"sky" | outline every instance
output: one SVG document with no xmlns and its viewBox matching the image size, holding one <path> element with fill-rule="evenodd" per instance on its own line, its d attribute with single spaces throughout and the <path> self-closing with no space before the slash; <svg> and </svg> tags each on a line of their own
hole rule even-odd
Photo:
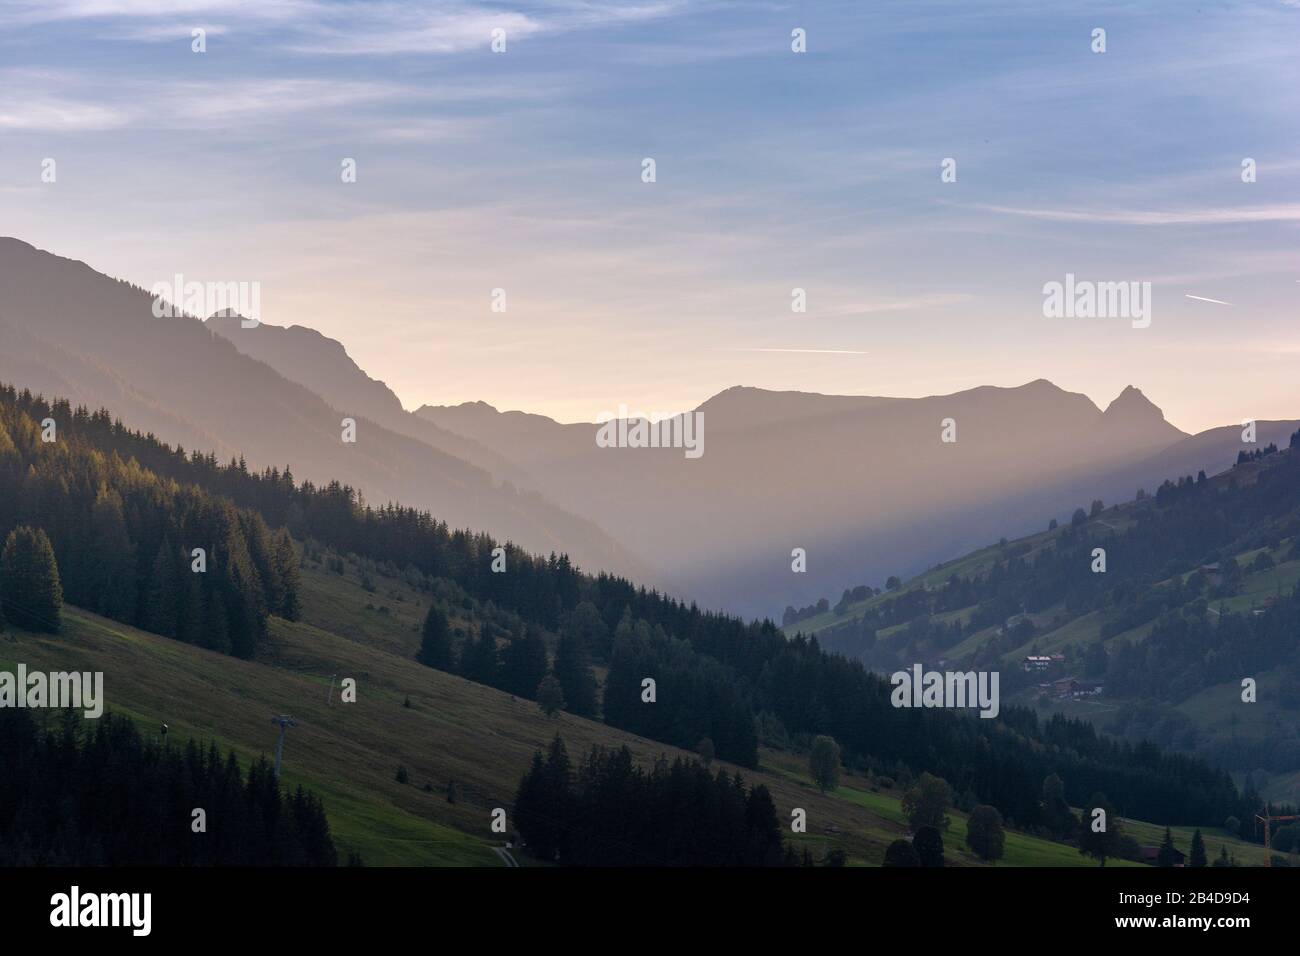
<svg viewBox="0 0 1300 956">
<path fill-rule="evenodd" d="M 0 231 L 150 289 L 157 281 L 258 282 L 263 322 L 307 325 L 341 341 L 359 365 L 391 386 L 407 407 L 478 400 L 582 422 L 623 406 L 652 415 L 690 408 L 731 385 L 852 394 L 919 396 L 1045 378 L 1104 405 L 1133 383 L 1185 431 L 1300 413 L 1300 0 L 1237 2 L 762 2 L 551 0 L 518 3 L 295 0 L 5 0 L 0 5 Z M 1068 275 L 1094 282 L 1151 282 L 1150 326 L 1138 328 L 1125 317 L 1046 317 L 1043 287 Z M 792 30 L 806 31 L 806 53 L 792 51 Z M 44 159 L 56 160 L 56 181 L 41 182 Z M 806 312 L 791 310 L 793 289 L 806 291 Z M 206 30 L 206 52 L 193 52 L 193 29 Z M 356 160 L 356 182 L 343 182 L 343 160 Z M 492 311 L 494 288 L 505 290 L 505 312 Z M 644 159 L 655 160 L 655 182 L 643 182 Z M 1255 182 L 1243 182 L 1244 159 L 1254 159 Z M 955 160 L 955 182 L 940 176 L 945 159 Z"/>
</svg>

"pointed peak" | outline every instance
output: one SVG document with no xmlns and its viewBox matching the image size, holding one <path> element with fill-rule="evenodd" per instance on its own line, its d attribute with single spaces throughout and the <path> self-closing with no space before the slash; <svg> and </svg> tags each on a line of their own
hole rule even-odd
<svg viewBox="0 0 1300 956">
<path fill-rule="evenodd" d="M 1167 421 L 1162 410 L 1147 398 L 1139 388 L 1129 385 L 1110 403 L 1102 417 L 1102 423 L 1114 433 L 1143 434 L 1152 440 L 1171 441 L 1186 437 L 1185 433 Z"/>
<path fill-rule="evenodd" d="M 1153 403 L 1148 399 L 1140 389 L 1132 385 L 1128 385 L 1123 390 L 1110 404 L 1106 410 L 1106 415 L 1119 414 L 1131 414 L 1139 412 L 1155 412 L 1163 420 L 1163 412 Z"/>
</svg>

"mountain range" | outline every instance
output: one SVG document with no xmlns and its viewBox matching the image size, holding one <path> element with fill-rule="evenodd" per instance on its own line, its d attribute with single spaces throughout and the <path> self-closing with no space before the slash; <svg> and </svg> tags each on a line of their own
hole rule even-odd
<svg viewBox="0 0 1300 956">
<path fill-rule="evenodd" d="M 891 575 L 906 576 L 1001 537 L 1029 533 L 1097 498 L 1124 500 L 1172 475 L 1227 469 L 1244 446 L 1238 425 L 1187 435 L 1136 387 L 1128 387 L 1104 409 L 1043 379 L 1012 388 L 987 386 L 924 398 L 828 395 L 733 386 L 694 408 L 704 423 L 704 455 L 688 459 L 679 448 L 599 448 L 596 423 L 561 423 L 542 415 L 497 409 L 481 401 L 407 411 L 392 390 L 356 365 L 342 344 L 306 326 L 243 328 L 236 315 L 155 319 L 149 292 L 14 239 L 0 239 L 0 380 L 114 412 L 163 439 L 246 459 L 254 468 L 291 466 L 297 478 L 351 483 L 373 504 L 396 500 L 428 509 L 451 526 L 485 530 L 537 552 L 565 551 L 583 568 L 620 573 L 712 608 L 764 616 Z M 1297 422 L 1257 422 L 1258 443 L 1285 442 Z M 342 417 L 357 419 L 358 441 L 348 445 L 339 438 Z M 795 548 L 806 554 L 806 573 L 793 571 Z"/>
<path fill-rule="evenodd" d="M 1032 705 L 1044 716 L 1055 711 L 1086 719 L 1104 731 L 1200 755 L 1236 774 L 1270 799 L 1293 801 L 1300 796 L 1300 732 L 1300 645 L 1300 434 L 1299 429 L 1284 443 L 1259 449 L 1217 476 L 1185 474 L 1162 483 L 1138 500 L 1096 509 L 1024 538 L 999 541 L 882 590 L 862 586 L 846 592 L 839 600 L 789 614 L 785 632 L 815 636 L 823 649 L 862 660 L 873 670 L 887 673 L 919 661 L 950 669 L 999 670 L 1003 699 Z M 1259 689 L 1245 706 L 1243 677 Z"/>
<path fill-rule="evenodd" d="M 427 509 L 454 527 L 488 531 L 539 553 L 566 551 L 582 565 L 640 572 L 643 566 L 590 522 L 502 479 L 490 469 L 495 463 L 505 475 L 511 470 L 488 451 L 385 404 L 381 384 L 319 394 L 310 384 L 361 382 L 336 367 L 350 362 L 337 344 L 304 330 L 291 330 L 295 343 L 307 339 L 320 348 L 295 353 L 270 343 L 265 355 L 307 381 L 296 380 L 241 349 L 195 316 L 155 318 L 152 296 L 142 288 L 101 275 L 85 264 L 44 252 L 14 238 L 0 238 L 0 381 L 95 408 L 106 407 L 133 425 L 169 442 L 244 460 L 255 469 L 290 466 L 296 478 L 322 483 L 337 480 L 360 490 L 372 504 L 394 501 Z M 342 418 L 357 420 L 357 442 L 342 441 Z M 242 331 L 275 340 L 277 330 L 265 326 Z"/>
<path fill-rule="evenodd" d="M 596 424 L 559 424 L 542 416 L 497 410 L 481 402 L 419 409 L 416 414 L 509 456 L 536 477 L 542 493 L 587 515 L 658 568 L 665 579 L 707 604 L 763 615 L 892 574 L 908 575 L 995 539 L 1038 529 L 1099 497 L 1128 499 L 1171 474 L 1228 468 L 1243 447 L 1239 428 L 1222 428 L 1191 437 L 1173 426 L 1138 388 L 1127 387 L 1103 412 L 1086 397 L 1038 380 L 1016 388 L 981 387 L 948 395 L 912 399 L 823 395 L 732 387 L 698 406 L 705 424 L 705 455 L 690 461 L 677 449 L 602 449 L 595 442 Z M 1286 441 L 1296 422 L 1257 422 L 1258 442 Z M 791 571 L 796 547 L 806 553 L 807 573 Z M 953 442 L 943 442 L 943 422 L 954 422 Z"/>
</svg>

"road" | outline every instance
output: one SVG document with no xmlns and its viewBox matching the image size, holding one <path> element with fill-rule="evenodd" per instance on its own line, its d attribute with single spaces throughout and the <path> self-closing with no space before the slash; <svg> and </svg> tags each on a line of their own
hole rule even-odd
<svg viewBox="0 0 1300 956">
<path fill-rule="evenodd" d="M 507 867 L 518 867 L 519 865 L 508 850 L 503 847 L 492 847 L 493 851 L 500 857 Z"/>
</svg>

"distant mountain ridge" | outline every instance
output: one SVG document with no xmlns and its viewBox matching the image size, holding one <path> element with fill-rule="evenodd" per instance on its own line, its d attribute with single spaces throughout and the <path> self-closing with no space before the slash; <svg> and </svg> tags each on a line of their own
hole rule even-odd
<svg viewBox="0 0 1300 956">
<path fill-rule="evenodd" d="M 903 568 L 914 571 L 1026 524 L 1023 503 L 1035 499 L 1033 525 L 1076 503 L 1074 487 L 1147 458 L 1186 439 L 1138 389 L 1129 387 L 1103 412 L 1087 397 L 1040 379 L 1015 388 L 984 386 L 949 395 L 913 399 L 770 391 L 749 387 L 729 388 L 698 406 L 705 420 L 705 456 L 686 462 L 678 451 L 597 449 L 594 424 L 561 424 L 542 416 L 497 411 L 484 403 L 419 408 L 415 414 L 493 447 L 536 475 L 543 493 L 589 514 L 621 540 L 630 541 L 706 603 L 754 613 L 779 614 L 773 599 L 795 604 L 837 589 Z M 791 573 L 791 551 L 798 547 L 808 554 L 808 574 Z M 940 426 L 950 417 L 955 423 L 956 442 L 943 443 Z"/>
<path fill-rule="evenodd" d="M 982 386 L 947 395 L 907 398 L 728 388 L 697 406 L 705 424 L 703 457 L 688 461 L 679 449 L 599 448 L 596 423 L 560 423 L 544 416 L 474 402 L 406 411 L 392 390 L 357 366 L 342 344 L 306 326 L 242 328 L 234 315 L 156 320 L 148 292 L 12 239 L 0 239 L 0 380 L 114 411 L 165 439 L 265 466 L 290 464 L 300 478 L 347 481 L 376 503 L 395 499 L 429 509 L 454 525 L 480 528 L 539 553 L 565 551 L 583 568 L 614 571 L 713 608 L 777 617 L 785 605 L 801 606 L 892 574 L 911 574 L 996 539 L 1030 532 L 1096 498 L 1125 500 L 1171 476 L 1230 467 L 1242 445 L 1236 427 L 1190 436 L 1175 427 L 1139 389 L 1129 385 L 1103 411 L 1091 399 L 1040 379 L 1015 387 Z M 1295 422 L 1258 423 L 1260 443 L 1286 439 Z M 340 417 L 357 418 L 361 439 L 353 446 L 339 441 Z M 806 552 L 806 574 L 791 568 L 796 548 Z"/>
<path fill-rule="evenodd" d="M 592 523 L 549 502 L 535 492 L 499 483 L 489 471 L 439 447 L 436 427 L 417 421 L 406 434 L 358 412 L 356 444 L 341 441 L 342 411 L 314 391 L 247 355 L 195 317 L 155 318 L 148 291 L 104 276 L 83 263 L 46 253 L 16 239 L 0 237 L 0 381 L 67 398 L 92 408 L 107 407 L 164 440 L 244 458 L 255 468 L 290 465 L 297 477 L 324 483 L 336 479 L 361 490 L 370 502 L 398 501 L 427 509 L 453 526 L 485 530 L 537 552 L 566 551 L 579 565 L 642 574 L 646 566 Z M 391 422 L 396 416 L 375 387 L 359 396 L 369 412 Z M 471 446 L 458 436 L 446 436 L 448 444 L 463 449 Z M 321 354 L 334 352 L 323 339 Z"/>
<path fill-rule="evenodd" d="M 243 328 L 240 315 L 219 312 L 205 320 L 204 325 L 232 343 L 240 352 L 270 366 L 286 378 L 307 387 L 343 413 L 367 418 L 391 430 L 418 440 L 485 469 L 498 478 L 526 488 L 531 480 L 515 465 L 478 442 L 448 430 L 406 411 L 397 395 L 383 382 L 368 375 L 348 354 L 343 344 L 313 329 L 299 325 L 281 327 L 262 322 L 251 328 Z"/>
</svg>

